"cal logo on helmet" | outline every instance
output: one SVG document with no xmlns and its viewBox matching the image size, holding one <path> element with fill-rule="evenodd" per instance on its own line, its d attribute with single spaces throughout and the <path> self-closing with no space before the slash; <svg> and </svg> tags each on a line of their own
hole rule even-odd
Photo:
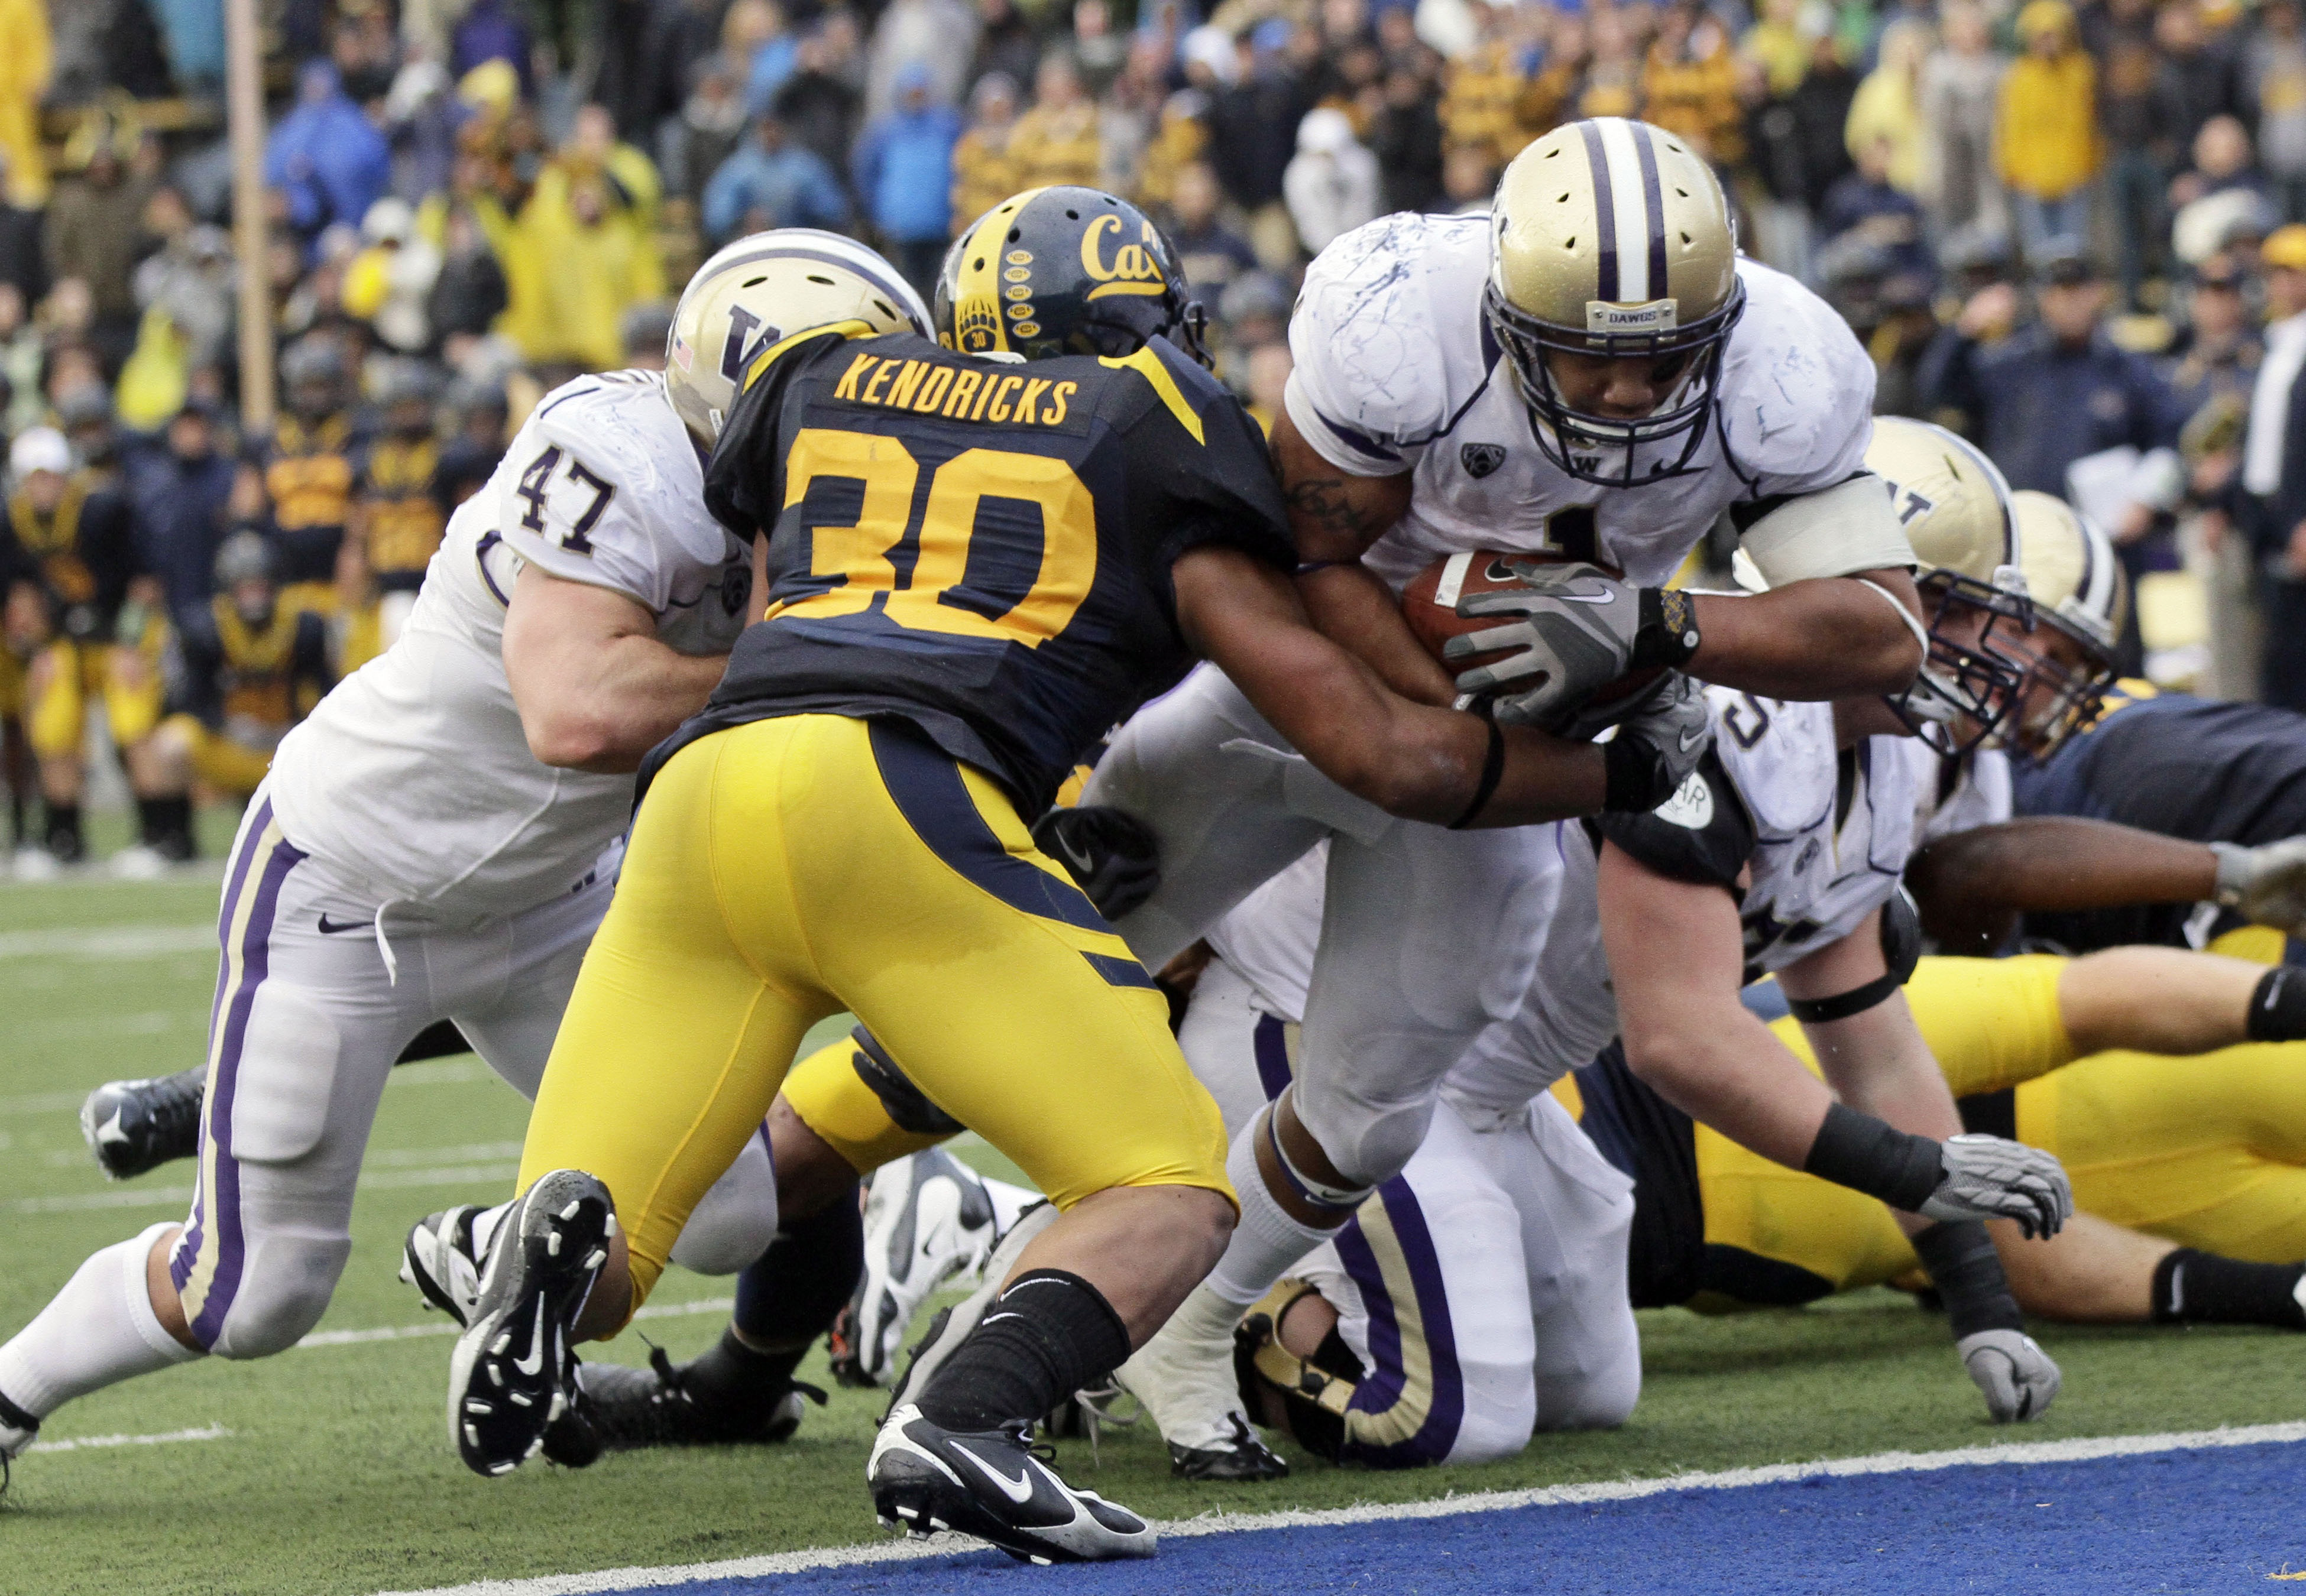
<svg viewBox="0 0 2306 1596">
<path fill-rule="evenodd" d="M 1083 236 L 1080 251 L 1082 268 L 1098 284 L 1086 295 L 1090 301 L 1115 294 L 1160 295 L 1168 290 L 1159 260 L 1166 249 L 1150 221 L 1140 218 L 1140 242 L 1123 244 L 1113 252 L 1109 263 L 1103 256 L 1108 235 L 1118 236 L 1124 231 L 1119 216 L 1109 212 L 1095 218 Z"/>
<path fill-rule="evenodd" d="M 966 354 L 1039 360 L 1070 354 L 1126 357 L 1155 336 L 1166 337 L 1192 357 L 1208 363 L 1200 346 L 1201 308 L 1188 297 L 1174 252 L 1157 226 L 1133 205 L 1097 190 L 1073 185 L 1022 191 L 991 209 L 963 233 L 945 257 L 935 299 L 939 341 Z"/>
</svg>

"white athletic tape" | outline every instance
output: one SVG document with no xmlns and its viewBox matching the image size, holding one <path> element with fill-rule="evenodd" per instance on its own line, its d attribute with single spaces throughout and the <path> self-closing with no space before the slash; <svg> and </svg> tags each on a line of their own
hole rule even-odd
<svg viewBox="0 0 2306 1596">
<path fill-rule="evenodd" d="M 1985 1446 L 1928 1453 L 1889 1452 L 1858 1457 L 1446 1497 L 1428 1501 L 1253 1514 L 1213 1514 L 1156 1525 L 1161 1536 L 1181 1538 L 1260 1530 L 1431 1518 L 1521 1507 L 1632 1500 L 1683 1490 L 1732 1489 L 1816 1478 L 1917 1472 L 1986 1464 L 2056 1463 L 2306 1439 L 2306 1422 L 2288 1422 L 2204 1431 Z M 714 1562 L 470 1583 L 384 1596 L 582 1596 L 869 1564 L 892 1563 L 972 1549 L 980 1543 L 967 1536 L 942 1535 L 930 1539 L 783 1553 Z"/>
</svg>

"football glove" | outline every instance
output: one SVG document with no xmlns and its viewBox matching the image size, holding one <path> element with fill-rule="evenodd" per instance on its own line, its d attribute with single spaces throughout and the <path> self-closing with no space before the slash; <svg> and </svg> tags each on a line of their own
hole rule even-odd
<svg viewBox="0 0 2306 1596">
<path fill-rule="evenodd" d="M 1713 738 L 1706 700 L 1700 684 L 1677 671 L 1667 671 L 1632 710 L 1617 720 L 1618 732 L 1603 747 L 1605 768 L 1605 810 L 1645 813 L 1665 802 L 1694 775 Z"/>
<path fill-rule="evenodd" d="M 1588 563 L 1552 564 L 1516 559 L 1507 562 L 1521 587 L 1461 598 L 1456 612 L 1465 618 L 1507 617 L 1504 624 L 1451 638 L 1443 648 L 1445 662 L 1500 649 L 1515 651 L 1500 661 L 1466 670 L 1455 679 L 1460 693 L 1494 696 L 1493 713 L 1499 723 L 1558 728 L 1595 692 L 1637 666 L 1680 664 L 1695 651 L 1698 640 L 1692 607 L 1682 594 L 1632 585 Z"/>
<path fill-rule="evenodd" d="M 2219 841 L 2208 844 L 2216 857 L 2216 901 L 2222 906 L 2238 910 L 2255 924 L 2274 927 L 2291 936 L 2306 935 L 2306 835 L 2249 848 Z"/>
<path fill-rule="evenodd" d="M 1943 1175 L 1937 1187 L 1917 1210 L 1921 1216 L 1940 1221 L 2004 1218 L 2015 1221 L 2028 1238 L 2054 1235 L 2074 1211 L 2070 1179 L 2054 1156 L 2015 1141 L 1985 1134 L 1964 1133 L 1941 1142 Z"/>
<path fill-rule="evenodd" d="M 1032 841 L 1044 853 L 1062 863 L 1086 896 L 1106 920 L 1116 921 L 1149 899 L 1159 883 L 1157 847 L 1153 832 L 1144 823 L 1123 810 L 1100 805 L 1048 810 L 1031 828 Z"/>
<path fill-rule="evenodd" d="M 2063 1385 L 2059 1367 L 2029 1336 L 2012 1329 L 1988 1329 L 1962 1337 L 1956 1344 L 1968 1372 L 1985 1397 L 1993 1421 L 1997 1423 L 2024 1422 L 2038 1417 L 2050 1407 Z"/>
</svg>

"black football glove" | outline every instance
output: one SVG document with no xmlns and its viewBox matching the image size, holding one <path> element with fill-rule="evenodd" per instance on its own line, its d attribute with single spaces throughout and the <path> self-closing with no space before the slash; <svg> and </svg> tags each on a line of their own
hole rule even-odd
<svg viewBox="0 0 2306 1596">
<path fill-rule="evenodd" d="M 1116 921 L 1149 899 L 1160 881 L 1155 835 L 1145 824 L 1118 807 L 1086 806 L 1048 810 L 1031 828 L 1031 837 L 1041 851 L 1063 864 L 1085 895 L 1108 921 Z"/>
</svg>

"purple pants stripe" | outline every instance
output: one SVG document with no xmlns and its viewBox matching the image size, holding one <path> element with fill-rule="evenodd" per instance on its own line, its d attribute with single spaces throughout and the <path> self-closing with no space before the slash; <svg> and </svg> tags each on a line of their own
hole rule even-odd
<svg viewBox="0 0 2306 1596">
<path fill-rule="evenodd" d="M 236 891 L 226 895 L 223 935 L 227 935 L 243 894 L 254 894 L 239 936 L 239 975 L 218 1014 L 222 1028 L 209 1068 L 204 1128 L 214 1154 L 203 1163 L 214 1169 L 214 1211 L 209 1211 L 209 1182 L 203 1179 L 197 1190 L 192 1219 L 171 1261 L 171 1277 L 181 1293 L 188 1282 L 212 1226 L 218 1259 L 202 1305 L 189 1325 L 194 1338 L 204 1347 L 213 1346 L 230 1309 L 245 1263 L 237 1166 L 231 1147 L 231 1124 L 237 1075 L 256 994 L 269 974 L 269 942 L 282 883 L 306 855 L 282 839 L 265 849 L 259 845 L 272 819 L 269 803 L 250 829 L 249 843 L 235 867 Z"/>
<path fill-rule="evenodd" d="M 1426 1350 L 1431 1387 L 1428 1412 L 1414 1436 L 1384 1447 L 1346 1443 L 1345 1456 L 1381 1468 L 1442 1462 L 1454 1444 L 1464 1416 L 1465 1389 L 1440 1266 L 1426 1220 L 1405 1178 L 1396 1176 L 1378 1191 L 1409 1275 Z M 1368 1344 L 1374 1368 L 1358 1387 L 1348 1411 L 1382 1415 L 1403 1400 L 1407 1379 L 1401 1325 L 1384 1274 L 1359 1218 L 1341 1229 L 1335 1245 L 1358 1288 L 1369 1317 Z"/>
</svg>

